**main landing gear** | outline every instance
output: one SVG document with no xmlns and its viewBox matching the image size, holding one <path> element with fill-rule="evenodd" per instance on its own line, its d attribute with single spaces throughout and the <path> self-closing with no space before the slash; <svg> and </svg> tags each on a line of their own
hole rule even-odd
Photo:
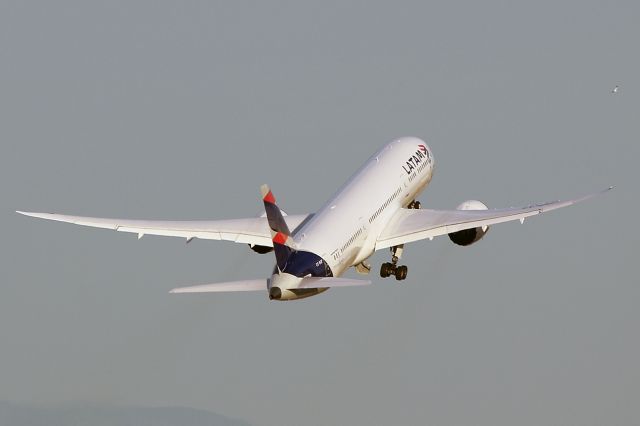
<svg viewBox="0 0 640 426">
<path fill-rule="evenodd" d="M 381 278 L 386 278 L 392 275 L 399 281 L 406 279 L 408 272 L 408 267 L 404 265 L 397 266 L 397 264 L 402 254 L 404 245 L 398 245 L 390 248 L 392 255 L 391 263 L 386 262 L 381 265 L 380 274 Z M 411 209 L 420 209 L 420 201 L 414 200 L 405 207 Z"/>
<path fill-rule="evenodd" d="M 398 267 L 397 263 L 401 256 L 403 248 L 403 244 L 398 246 L 391 247 L 392 257 L 391 263 L 386 262 L 381 265 L 380 276 L 384 278 L 394 275 L 396 280 L 400 281 L 405 279 L 407 275 L 408 271 L 407 266 L 402 265 Z"/>
</svg>

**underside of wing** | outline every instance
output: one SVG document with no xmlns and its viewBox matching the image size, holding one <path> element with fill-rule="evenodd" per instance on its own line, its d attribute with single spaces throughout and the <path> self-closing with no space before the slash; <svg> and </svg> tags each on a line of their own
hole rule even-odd
<svg viewBox="0 0 640 426">
<path fill-rule="evenodd" d="M 194 238 L 213 240 L 222 240 L 271 247 L 272 245 L 270 231 L 265 217 L 259 217 L 238 219 L 218 220 L 171 221 L 155 220 L 115 219 L 64 215 L 58 214 L 26 212 L 18 211 L 18 213 L 28 216 L 91 227 L 109 229 L 122 232 L 136 233 L 140 239 L 143 235 L 154 235 L 180 237 L 190 240 Z M 308 215 L 289 215 L 286 220 L 290 227 L 294 230 Z"/>
<path fill-rule="evenodd" d="M 389 224 L 381 234 L 376 243 L 376 250 L 456 232 L 468 229 L 492 225 L 508 221 L 519 220 L 523 221 L 527 217 L 564 207 L 583 201 L 610 190 L 612 186 L 603 191 L 570 200 L 550 202 L 531 205 L 526 207 L 482 210 L 442 210 L 420 209 L 401 209 L 392 219 Z"/>
</svg>

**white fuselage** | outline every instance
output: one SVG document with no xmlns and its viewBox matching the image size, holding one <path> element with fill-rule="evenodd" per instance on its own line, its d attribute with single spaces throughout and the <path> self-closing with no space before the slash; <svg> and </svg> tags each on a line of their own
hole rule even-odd
<svg viewBox="0 0 640 426">
<path fill-rule="evenodd" d="M 434 168 L 434 160 L 430 149 L 423 140 L 413 137 L 403 137 L 388 143 L 373 155 L 317 212 L 310 220 L 295 231 L 293 238 L 299 250 L 304 250 L 317 254 L 329 264 L 334 276 L 340 276 L 347 269 L 362 262 L 373 254 L 378 237 L 398 209 L 405 207 L 421 193 L 431 180 Z"/>
</svg>

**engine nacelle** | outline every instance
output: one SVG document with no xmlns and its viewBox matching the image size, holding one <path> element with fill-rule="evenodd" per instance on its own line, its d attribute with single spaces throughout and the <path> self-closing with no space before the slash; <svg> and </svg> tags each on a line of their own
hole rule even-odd
<svg viewBox="0 0 640 426">
<path fill-rule="evenodd" d="M 482 227 L 473 228 L 450 233 L 448 235 L 452 242 L 461 246 L 468 246 L 482 239 L 487 232 L 488 232 L 489 226 L 484 226 Z M 468 200 L 457 206 L 456 210 L 488 210 L 488 207 L 482 202 L 475 200 Z"/>
</svg>

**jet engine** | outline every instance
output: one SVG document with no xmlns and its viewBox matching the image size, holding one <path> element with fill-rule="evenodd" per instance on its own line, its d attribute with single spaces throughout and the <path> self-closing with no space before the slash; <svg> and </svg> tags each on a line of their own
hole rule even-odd
<svg viewBox="0 0 640 426">
<path fill-rule="evenodd" d="M 468 246 L 482 239 L 489 229 L 489 226 L 483 226 L 481 227 L 473 228 L 450 233 L 448 235 L 452 242 L 461 246 Z M 486 210 L 489 208 L 483 203 L 476 200 L 468 200 L 457 206 L 456 210 Z"/>
</svg>

